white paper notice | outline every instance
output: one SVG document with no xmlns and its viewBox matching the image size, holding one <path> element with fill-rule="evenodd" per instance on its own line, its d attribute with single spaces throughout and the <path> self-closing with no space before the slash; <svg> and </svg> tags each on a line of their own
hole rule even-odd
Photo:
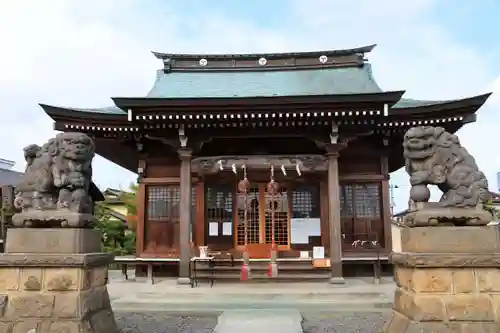
<svg viewBox="0 0 500 333">
<path fill-rule="evenodd" d="M 320 218 L 309 218 L 308 220 L 307 218 L 308 224 L 309 236 L 321 236 L 321 227 Z"/>
<path fill-rule="evenodd" d="M 209 225 L 209 236 L 218 236 L 219 234 L 219 223 L 217 222 L 210 222 Z"/>
<path fill-rule="evenodd" d="M 222 234 L 225 236 L 231 236 L 232 234 L 232 222 L 223 222 L 223 227 Z"/>
<path fill-rule="evenodd" d="M 325 256 L 324 247 L 313 247 L 313 259 L 324 259 Z"/>
<path fill-rule="evenodd" d="M 291 243 L 294 244 L 308 244 L 309 242 L 309 236 L 307 230 L 305 230 L 305 223 L 306 219 L 291 219 L 291 228 L 290 232 L 291 236 Z"/>
</svg>

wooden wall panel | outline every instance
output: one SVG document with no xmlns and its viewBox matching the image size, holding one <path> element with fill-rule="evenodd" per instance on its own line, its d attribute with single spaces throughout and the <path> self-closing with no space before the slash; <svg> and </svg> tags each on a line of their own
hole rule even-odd
<svg viewBox="0 0 500 333">
<path fill-rule="evenodd" d="M 339 159 L 339 175 L 360 174 L 380 174 L 381 170 L 380 157 L 353 156 L 345 156 L 345 157 L 341 155 Z"/>
<path fill-rule="evenodd" d="M 145 233 L 145 253 L 161 256 L 168 255 L 174 253 L 178 247 L 179 242 L 178 237 L 179 222 L 175 221 L 150 221 L 147 222 Z"/>
</svg>

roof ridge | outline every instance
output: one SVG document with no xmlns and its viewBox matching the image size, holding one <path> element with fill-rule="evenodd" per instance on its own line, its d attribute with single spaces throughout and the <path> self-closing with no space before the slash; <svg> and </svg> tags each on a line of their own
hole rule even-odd
<svg viewBox="0 0 500 333">
<path fill-rule="evenodd" d="M 347 49 L 320 50 L 303 52 L 274 52 L 244 53 L 224 54 L 182 53 L 167 53 L 151 51 L 156 58 L 165 60 L 166 59 L 198 59 L 203 58 L 208 60 L 213 59 L 226 59 L 237 58 L 242 59 L 246 58 L 257 59 L 264 56 L 268 59 L 290 57 L 309 57 L 317 55 L 327 55 L 325 56 L 334 55 L 346 55 L 358 53 L 369 53 L 375 48 L 376 44 Z"/>
</svg>

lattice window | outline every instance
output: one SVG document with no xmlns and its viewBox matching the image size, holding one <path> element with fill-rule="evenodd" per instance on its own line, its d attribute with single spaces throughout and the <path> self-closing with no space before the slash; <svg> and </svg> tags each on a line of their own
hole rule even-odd
<svg viewBox="0 0 500 333">
<path fill-rule="evenodd" d="M 206 189 L 206 223 L 207 227 L 206 230 L 209 230 L 211 223 L 218 223 L 218 229 L 221 230 L 222 228 L 219 224 L 226 223 L 232 223 L 234 218 L 233 211 L 233 200 L 234 200 L 232 187 L 227 186 L 208 186 Z M 230 235 L 224 235 L 227 236 L 232 236 L 232 230 Z"/>
<path fill-rule="evenodd" d="M 288 245 L 288 228 L 289 206 L 288 196 L 286 188 L 280 188 L 279 193 L 273 196 L 266 192 L 265 195 L 265 242 L 271 245 L 272 241 L 273 233 L 274 232 L 274 243 L 278 245 Z M 274 214 L 272 213 L 274 208 Z M 274 231 L 273 229 L 273 223 L 274 225 Z"/>
<path fill-rule="evenodd" d="M 179 185 L 171 185 L 167 186 L 148 186 L 147 191 L 148 204 L 147 207 L 147 219 L 150 220 L 175 221 L 179 221 L 180 205 L 180 189 Z"/>
<path fill-rule="evenodd" d="M 256 244 L 260 243 L 260 197 L 258 188 L 250 188 L 247 195 L 240 193 L 237 194 L 238 221 L 237 234 L 237 239 L 238 245 L 245 245 L 245 228 L 246 230 L 246 244 Z M 247 213 L 246 216 L 246 229 L 245 226 L 245 209 Z"/>
<path fill-rule="evenodd" d="M 299 186 L 292 190 L 291 196 L 292 202 L 292 218 L 320 218 L 319 188 L 319 186 Z"/>
<path fill-rule="evenodd" d="M 381 215 L 381 210 L 380 193 L 379 184 L 355 184 L 355 210 L 357 218 L 379 218 Z"/>
<path fill-rule="evenodd" d="M 353 217 L 354 215 L 354 205 L 353 201 L 354 197 L 354 186 L 350 184 L 345 184 L 347 185 L 342 185 L 340 188 L 340 213 L 342 218 Z"/>
<path fill-rule="evenodd" d="M 150 220 L 173 221 L 178 221 L 180 217 L 180 185 L 168 185 L 164 186 L 147 186 L 147 219 Z M 193 223 L 196 203 L 196 188 L 193 186 L 191 194 L 191 223 Z"/>
</svg>

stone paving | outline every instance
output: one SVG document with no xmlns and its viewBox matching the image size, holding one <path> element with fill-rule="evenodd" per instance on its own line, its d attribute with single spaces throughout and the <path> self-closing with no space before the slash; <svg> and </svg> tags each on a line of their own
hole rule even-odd
<svg viewBox="0 0 500 333">
<path fill-rule="evenodd" d="M 304 320 L 302 325 L 304 333 L 319 333 L 348 332 L 369 333 L 378 332 L 389 317 L 395 286 L 391 279 L 384 279 L 381 284 L 375 285 L 371 279 L 348 279 L 346 286 L 334 286 L 327 283 L 288 283 L 270 284 L 217 283 L 211 288 L 206 282 L 195 288 L 177 285 L 174 279 L 162 279 L 153 285 L 148 284 L 144 278 L 134 279 L 131 273 L 132 279 L 126 282 L 118 271 L 110 271 L 108 288 L 118 324 L 124 333 L 147 333 L 151 332 L 172 333 L 203 333 L 214 332 L 220 314 L 229 309 L 243 310 L 250 312 L 260 309 L 271 313 L 280 310 L 295 310 L 302 314 Z"/>
</svg>

